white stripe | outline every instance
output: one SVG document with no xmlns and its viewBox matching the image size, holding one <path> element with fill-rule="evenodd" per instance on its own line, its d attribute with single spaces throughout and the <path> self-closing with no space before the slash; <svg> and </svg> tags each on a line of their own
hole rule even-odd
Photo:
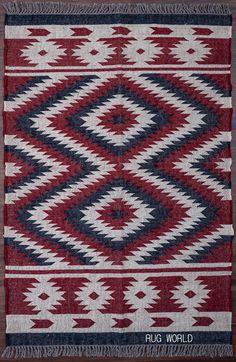
<svg viewBox="0 0 236 362">
<path fill-rule="evenodd" d="M 156 273 L 152 273 L 142 272 L 142 276 L 149 278 L 153 276 L 159 277 L 172 276 L 183 276 L 187 278 L 192 276 L 196 277 L 203 276 L 231 276 L 233 272 L 229 271 L 196 271 L 186 272 L 180 271 L 166 272 L 157 271 Z M 5 278 L 13 279 L 32 278 L 37 278 L 37 280 L 45 280 L 45 278 L 55 278 L 55 276 L 59 276 L 61 278 L 71 278 L 86 277 L 87 274 L 91 277 L 90 272 L 81 274 L 78 270 L 78 274 L 71 273 L 50 274 L 50 272 L 46 274 L 39 274 L 35 273 L 25 274 L 24 273 L 18 274 L 5 274 Z M 109 273 L 103 274 L 105 273 L 101 273 L 91 274 L 97 276 L 100 274 L 101 277 L 116 278 L 120 278 L 133 277 L 135 273 L 136 275 L 135 270 L 128 273 Z M 137 274 L 141 274 L 139 271 Z"/>
<path fill-rule="evenodd" d="M 112 37 L 113 38 L 121 36 L 119 34 L 114 36 L 114 27 L 122 26 L 123 27 L 128 27 L 130 31 L 127 35 L 122 35 L 125 38 L 134 37 L 138 39 L 145 38 L 150 36 L 154 37 L 163 38 L 183 37 L 188 39 L 203 38 L 207 39 L 209 38 L 226 39 L 231 37 L 231 26 L 203 25 L 192 25 L 184 24 L 186 25 L 168 24 L 169 25 L 162 24 L 160 25 L 155 23 L 145 24 L 131 24 L 119 23 L 115 24 L 106 24 L 105 26 L 100 24 L 72 25 L 44 25 L 43 28 L 49 30 L 50 34 L 43 36 L 31 36 L 31 31 L 28 29 L 41 29 L 43 25 L 34 25 L 30 26 L 26 25 L 5 25 L 5 39 L 15 39 L 17 34 L 17 39 L 27 39 L 31 40 L 38 39 L 65 39 L 69 38 L 74 39 L 84 38 L 84 36 L 75 36 L 72 28 L 78 29 L 86 27 L 88 29 L 93 32 L 86 36 L 90 41 L 105 37 Z M 159 34 L 157 35 L 153 34 L 153 27 L 158 27 L 171 29 L 170 34 Z M 197 28 L 211 29 L 211 33 L 207 35 L 198 35 L 194 34 Z"/>
<path fill-rule="evenodd" d="M 231 267 L 232 265 L 230 262 L 226 263 L 192 263 L 178 262 L 178 261 L 173 264 L 158 264 L 154 265 L 152 264 L 146 265 L 139 264 L 131 265 L 129 261 L 123 263 L 122 266 L 118 265 L 112 265 L 102 264 L 93 265 L 92 267 L 88 265 L 82 265 L 76 266 L 72 265 L 63 267 L 62 270 L 77 270 L 78 272 L 81 270 L 88 270 L 90 269 L 99 271 L 100 269 L 109 270 L 120 270 L 122 267 L 122 270 L 132 270 L 132 273 L 139 269 L 162 269 L 185 268 L 210 268 L 208 269 L 214 268 L 221 267 L 219 268 Z M 43 270 L 50 272 L 50 270 L 61 270 L 61 266 L 19 266 L 7 265 L 6 270 L 34 271 Z"/>
<path fill-rule="evenodd" d="M 181 250 L 181 254 L 180 255 L 178 250 L 177 255 L 172 256 L 174 259 L 180 261 L 191 261 L 191 257 L 194 255 L 198 255 L 200 251 L 204 251 L 204 249 L 212 244 L 216 243 L 217 241 L 221 239 L 221 236 L 233 236 L 233 229 L 232 225 L 221 225 L 216 231 L 206 234 L 201 238 L 192 244 L 188 246 L 184 246 L 184 250 Z"/>
<path fill-rule="evenodd" d="M 212 69 L 206 70 L 170 70 L 160 70 L 153 68 L 149 70 L 134 70 L 130 69 L 125 71 L 126 72 L 119 70 L 114 70 L 112 71 L 112 75 L 123 75 L 130 76 L 134 74 L 138 75 L 142 75 L 144 72 L 148 74 L 152 74 L 158 72 L 158 74 L 174 74 L 177 72 L 178 75 L 195 74 L 231 74 L 230 70 L 210 70 Z M 95 71 L 93 70 L 87 70 L 82 72 L 78 70 L 76 71 L 68 71 L 68 72 L 61 70 L 63 71 L 57 72 L 49 71 L 44 73 L 35 71 L 36 70 L 31 70 L 30 72 L 26 73 L 22 72 L 18 73 L 10 72 L 12 73 L 5 73 L 6 76 L 13 77 L 30 76 L 28 75 L 40 76 L 44 75 L 44 74 L 48 76 L 54 77 L 55 73 L 58 74 L 62 74 L 66 76 L 92 75 L 90 73 Z M 111 72 L 106 70 L 104 68 L 102 74 L 106 75 L 111 76 Z"/>
<path fill-rule="evenodd" d="M 208 68 L 212 69 L 221 68 L 229 68 L 231 64 L 218 64 L 212 63 L 210 64 L 202 64 L 197 67 L 195 64 L 194 68 L 201 68 L 208 69 Z M 180 68 L 178 69 L 185 68 L 193 68 L 193 66 L 188 66 L 181 64 L 182 65 L 174 64 L 159 64 L 155 67 L 164 69 L 167 68 Z M 14 67 L 16 66 L 6 66 L 5 69 L 8 70 L 27 70 L 31 71 L 31 68 L 28 66 Z M 32 71 L 41 69 L 44 70 L 49 70 L 56 69 L 57 67 L 55 66 L 46 66 L 42 68 L 41 66 L 34 66 L 34 68 L 32 68 Z M 118 64 L 116 65 L 112 65 L 106 66 L 104 65 L 102 69 L 110 69 L 122 67 L 125 70 L 126 65 L 122 64 Z M 81 67 L 77 66 L 73 66 L 72 65 L 68 66 L 59 66 L 58 65 L 58 69 L 78 69 Z M 149 68 L 153 70 L 153 65 L 148 66 L 148 65 L 143 68 Z M 128 70 L 130 67 L 130 65 L 127 65 Z M 92 72 L 96 71 L 93 69 L 91 69 Z M 82 70 L 85 66 L 81 66 Z"/>
<path fill-rule="evenodd" d="M 146 312 L 144 308 L 140 308 L 139 310 L 133 313 L 125 313 L 125 317 L 133 321 L 130 327 L 125 328 L 125 332 L 141 332 L 146 331 L 150 332 L 154 331 L 155 333 L 164 331 L 173 332 L 185 332 L 198 331 L 205 332 L 212 331 L 216 332 L 229 331 L 231 330 L 231 312 L 200 312 L 196 310 L 189 313 L 189 311 L 181 312 L 166 312 L 150 313 Z M 83 333 L 101 332 L 111 332 L 111 322 L 113 327 L 116 324 L 115 319 L 119 318 L 119 315 L 110 313 L 96 313 L 92 311 L 83 315 L 81 314 L 63 314 L 41 313 L 29 315 L 7 315 L 7 328 L 6 333 L 50 333 L 54 332 L 59 333 L 61 332 L 66 333 L 70 332 L 74 333 L 79 331 Z M 151 327 L 154 323 L 152 319 L 156 317 L 167 317 L 175 321 L 169 327 Z M 35 319 L 48 319 L 54 323 L 50 328 L 37 328 L 33 329 L 34 322 L 31 321 Z M 74 319 L 87 319 L 90 318 L 96 322 L 88 328 L 72 328 L 77 324 Z M 209 326 L 193 326 L 196 322 L 195 317 L 204 317 L 211 318 L 214 322 Z M 124 328 L 112 328 L 113 332 L 124 332 Z"/>
</svg>

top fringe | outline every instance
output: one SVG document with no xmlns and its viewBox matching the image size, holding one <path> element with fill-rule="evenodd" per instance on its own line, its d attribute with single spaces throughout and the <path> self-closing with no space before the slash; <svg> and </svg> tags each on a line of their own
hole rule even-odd
<svg viewBox="0 0 236 362">
<path fill-rule="evenodd" d="M 101 3 L 85 4 L 61 2 L 28 2 L 14 1 L 3 4 L 3 6 L 7 14 L 23 15 L 38 14 L 120 14 L 124 13 L 129 14 L 195 14 L 218 15 L 231 15 L 230 9 L 228 4 L 170 4 L 148 3 Z"/>
</svg>

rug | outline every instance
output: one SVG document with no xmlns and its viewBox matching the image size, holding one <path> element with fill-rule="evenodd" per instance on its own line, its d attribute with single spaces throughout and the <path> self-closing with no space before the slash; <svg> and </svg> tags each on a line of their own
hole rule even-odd
<svg viewBox="0 0 236 362">
<path fill-rule="evenodd" d="M 4 116 L 6 178 L 5 219 L 6 304 L 7 346 L 3 355 L 7 358 L 73 356 L 155 357 L 160 356 L 231 356 L 231 245 L 233 233 L 230 177 L 231 103 L 230 61 L 231 15 L 227 5 L 94 4 L 86 5 L 63 3 L 30 3 L 14 2 L 6 5 L 5 34 L 5 93 Z"/>
</svg>

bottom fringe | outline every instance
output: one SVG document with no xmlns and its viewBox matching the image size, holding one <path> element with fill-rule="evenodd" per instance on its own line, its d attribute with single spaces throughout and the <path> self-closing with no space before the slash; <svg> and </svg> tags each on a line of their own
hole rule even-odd
<svg viewBox="0 0 236 362">
<path fill-rule="evenodd" d="M 233 356 L 233 350 L 231 345 L 225 344 L 203 345 L 205 344 L 194 344 L 190 345 L 127 345 L 123 346 L 113 345 L 85 345 L 81 346 L 69 345 L 54 345 L 36 346 L 32 345 L 28 346 L 7 346 L 2 355 L 2 358 L 35 358 L 69 356 L 101 357 L 176 357 L 180 356 L 199 357 L 226 357 Z"/>
</svg>

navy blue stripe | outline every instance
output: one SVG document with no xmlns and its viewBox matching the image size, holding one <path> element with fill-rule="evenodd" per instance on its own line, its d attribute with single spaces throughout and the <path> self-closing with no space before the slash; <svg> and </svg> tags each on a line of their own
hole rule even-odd
<svg viewBox="0 0 236 362">
<path fill-rule="evenodd" d="M 218 15 L 184 14 L 113 14 L 85 15 L 40 15 L 7 15 L 5 21 L 7 25 L 36 25 L 57 24 L 70 25 L 76 24 L 80 25 L 89 24 L 115 24 L 119 23 L 124 24 L 147 24 L 151 23 L 164 24 L 172 24 L 217 25 L 231 25 L 232 22 L 231 15 Z"/>
<path fill-rule="evenodd" d="M 18 250 L 25 255 L 31 260 L 35 262 L 37 266 L 38 265 L 51 265 L 54 263 L 48 261 L 47 258 L 43 258 L 41 254 L 36 252 L 35 253 L 35 249 L 31 249 L 30 250 L 29 245 L 25 245 L 22 243 L 12 238 L 4 238 L 4 242 L 6 246 L 7 245 L 13 247 L 13 248 Z"/>
<path fill-rule="evenodd" d="M 232 93 L 231 90 L 226 90 L 223 85 L 221 85 L 215 81 L 214 81 L 211 79 L 205 74 L 194 74 L 193 72 L 192 76 L 195 76 L 197 80 L 199 80 L 206 84 L 207 85 L 213 88 L 216 92 L 218 94 L 225 97 L 230 97 Z"/>
<path fill-rule="evenodd" d="M 198 250 L 196 254 L 191 255 L 191 261 L 184 260 L 186 261 L 184 262 L 199 263 L 203 262 L 205 261 L 205 257 L 211 256 L 218 247 L 223 245 L 224 244 L 228 244 L 232 242 L 233 238 L 233 236 L 227 235 L 220 235 L 222 236 L 218 236 L 218 238 L 212 241 L 209 245 L 205 246 L 201 246 L 201 249 Z"/>
<path fill-rule="evenodd" d="M 139 344 L 137 345 L 150 344 L 146 342 L 146 334 L 151 334 L 154 340 L 155 334 L 160 334 L 162 338 L 162 342 L 157 344 L 166 344 L 167 335 L 177 333 L 157 332 L 155 333 L 151 332 L 121 333 L 86 333 L 82 332 L 78 333 L 25 333 L 7 334 L 7 346 L 18 345 L 61 345 L 59 344 L 68 345 L 104 345 L 108 344 L 115 345 L 132 345 Z M 231 332 L 178 332 L 184 335 L 186 340 L 187 335 L 190 334 L 193 336 L 193 340 L 191 344 L 232 344 L 232 336 Z"/>
</svg>

